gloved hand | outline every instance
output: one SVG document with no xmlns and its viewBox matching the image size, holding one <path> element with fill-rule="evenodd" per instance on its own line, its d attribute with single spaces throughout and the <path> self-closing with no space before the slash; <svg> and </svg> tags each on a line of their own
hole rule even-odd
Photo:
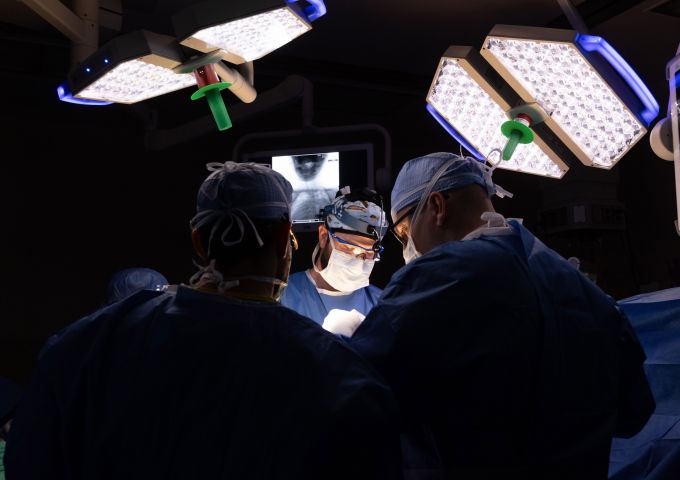
<svg viewBox="0 0 680 480">
<path fill-rule="evenodd" d="M 332 333 L 349 337 L 351 337 L 356 330 L 366 317 L 355 309 L 349 311 L 338 309 L 331 309 L 325 318 L 322 327 L 326 330 Z"/>
</svg>

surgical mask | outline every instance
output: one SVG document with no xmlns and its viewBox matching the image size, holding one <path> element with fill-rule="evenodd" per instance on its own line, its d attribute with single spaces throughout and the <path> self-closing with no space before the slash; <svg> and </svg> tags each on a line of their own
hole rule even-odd
<svg viewBox="0 0 680 480">
<path fill-rule="evenodd" d="M 413 240 L 410 235 L 409 235 L 407 244 L 402 253 L 406 265 L 422 255 L 416 248 Z"/>
<path fill-rule="evenodd" d="M 457 158 L 453 158 L 441 166 L 425 189 L 413 214 L 411 219 L 407 244 L 403 251 L 403 257 L 406 264 L 423 255 L 418 251 L 414 242 L 412 236 L 418 216 L 437 182 L 449 167 L 451 165 L 457 160 Z"/>
<path fill-rule="evenodd" d="M 329 235 L 332 249 L 327 266 L 323 269 L 319 269 L 316 265 L 316 257 L 319 250 L 318 243 L 312 255 L 313 267 L 316 272 L 320 274 L 327 283 L 340 292 L 349 293 L 365 287 L 369 285 L 369 278 L 375 263 L 375 260 L 364 260 L 343 252 L 338 251 L 334 247 L 334 242 Z"/>
</svg>

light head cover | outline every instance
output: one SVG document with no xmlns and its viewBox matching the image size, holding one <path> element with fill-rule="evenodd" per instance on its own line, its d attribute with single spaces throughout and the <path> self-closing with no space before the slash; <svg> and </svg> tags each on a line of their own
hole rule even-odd
<svg viewBox="0 0 680 480">
<path fill-rule="evenodd" d="M 381 249 L 381 241 L 388 229 L 389 225 L 383 207 L 382 197 L 375 191 L 365 188 L 355 193 L 351 192 L 350 187 L 346 186 L 337 192 L 335 201 L 321 209 L 320 215 L 326 226 L 330 231 L 363 236 L 373 239 L 376 243 L 374 248 Z"/>
</svg>

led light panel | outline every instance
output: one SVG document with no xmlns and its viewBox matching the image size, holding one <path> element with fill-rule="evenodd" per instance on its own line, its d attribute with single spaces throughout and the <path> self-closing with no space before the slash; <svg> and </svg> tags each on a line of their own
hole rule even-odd
<svg viewBox="0 0 680 480">
<path fill-rule="evenodd" d="M 288 43 L 311 29 L 310 25 L 289 7 L 284 7 L 228 22 L 202 29 L 185 39 L 182 44 L 205 52 L 219 49 L 223 51 L 225 59 L 236 64 L 252 61 L 258 59 Z"/>
<path fill-rule="evenodd" d="M 85 88 L 76 95 L 79 98 L 83 98 L 129 104 L 133 103 L 191 86 L 196 84 L 194 76 L 189 74 L 176 74 L 171 69 L 148 63 L 139 58 L 122 63 Z"/>
<path fill-rule="evenodd" d="M 481 53 L 527 102 L 536 102 L 550 115 L 546 122 L 584 164 L 604 168 L 611 168 L 646 132 L 646 125 L 642 115 L 636 115 L 632 108 L 634 102 L 626 102 L 620 97 L 632 97 L 631 92 L 617 93 L 575 43 L 576 32 L 557 30 L 557 34 L 550 32 L 551 39 L 510 37 L 502 26 L 491 31 L 485 42 Z M 548 29 L 526 29 L 526 36 L 543 32 Z M 622 91 L 622 81 L 617 79 L 616 90 Z M 494 35 L 499 29 L 504 35 Z"/>
<path fill-rule="evenodd" d="M 193 74 L 175 74 L 172 69 L 181 64 L 184 58 L 175 38 L 141 30 L 137 30 L 115 38 L 100 48 L 93 54 L 71 69 L 68 76 L 68 81 L 59 92 L 62 100 L 67 101 L 85 100 L 99 102 L 112 102 L 128 104 L 142 101 L 196 84 Z M 67 91 L 71 92 L 72 100 L 67 96 Z"/>
<path fill-rule="evenodd" d="M 508 118 L 505 113 L 510 107 L 476 71 L 471 63 L 467 62 L 465 58 L 456 58 L 449 55 L 457 49 L 461 52 L 465 51 L 469 54 L 471 49 L 461 49 L 461 47 L 451 47 L 441 60 L 427 98 L 428 104 L 475 150 L 474 154 L 480 153 L 485 157 L 494 148 L 503 148 L 508 140 L 501 132 L 500 127 Z M 534 143 L 518 146 L 510 161 L 500 161 L 499 168 L 520 172 L 540 175 L 560 179 L 568 169 L 565 163 L 537 136 Z M 495 163 L 500 159 L 496 156 L 490 159 Z"/>
</svg>

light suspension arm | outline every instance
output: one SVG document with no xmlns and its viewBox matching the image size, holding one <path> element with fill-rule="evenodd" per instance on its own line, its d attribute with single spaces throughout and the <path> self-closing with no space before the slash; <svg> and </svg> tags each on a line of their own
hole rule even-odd
<svg viewBox="0 0 680 480">
<path fill-rule="evenodd" d="M 59 0 L 20 0 L 72 41 L 71 60 L 72 66 L 94 53 L 98 47 L 98 33 L 99 27 L 98 16 L 99 4 L 98 0 L 73 0 L 74 11 L 70 10 Z"/>
</svg>

